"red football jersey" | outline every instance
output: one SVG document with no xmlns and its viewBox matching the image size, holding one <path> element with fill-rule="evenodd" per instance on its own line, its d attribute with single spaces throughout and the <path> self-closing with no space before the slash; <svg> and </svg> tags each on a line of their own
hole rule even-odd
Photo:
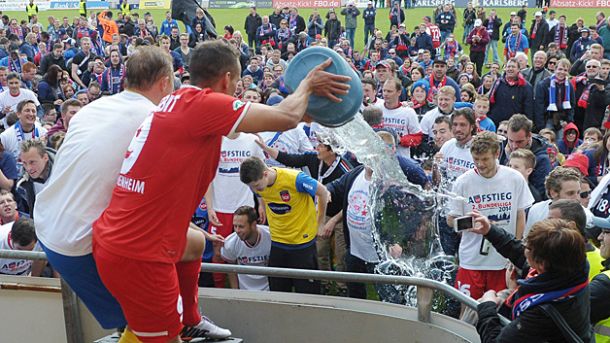
<svg viewBox="0 0 610 343">
<path fill-rule="evenodd" d="M 93 226 L 94 243 L 115 254 L 134 259 L 170 263 L 179 261 L 185 248 L 187 227 L 191 218 L 215 175 L 219 160 L 222 137 L 234 132 L 250 105 L 230 96 L 194 87 L 185 87 L 162 100 L 157 109 L 142 124 L 136 132 L 126 153 L 110 204 Z"/>
</svg>

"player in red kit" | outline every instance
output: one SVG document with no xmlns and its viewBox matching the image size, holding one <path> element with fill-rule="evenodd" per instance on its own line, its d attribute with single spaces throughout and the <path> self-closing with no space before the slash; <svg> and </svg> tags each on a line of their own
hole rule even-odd
<svg viewBox="0 0 610 343">
<path fill-rule="evenodd" d="M 131 329 L 142 342 L 180 342 L 180 338 L 209 337 L 222 338 L 231 334 L 223 328 L 215 335 L 205 334 L 210 328 L 210 322 L 199 314 L 197 285 L 200 266 L 199 261 L 181 262 L 186 246 L 191 244 L 191 231 L 187 230 L 192 215 L 215 175 L 219 160 L 222 136 L 230 136 L 236 132 L 281 131 L 294 128 L 304 116 L 310 94 L 314 94 L 338 101 L 336 95 L 347 94 L 349 78 L 322 71 L 331 64 L 329 60 L 312 70 L 295 91 L 278 106 L 272 107 L 260 104 L 244 103 L 228 94 L 233 94 L 241 74 L 238 52 L 222 41 L 209 41 L 192 50 L 190 73 L 192 86 L 181 88 L 163 100 L 153 114 L 144 121 L 133 138 L 127 152 L 109 205 L 93 226 L 93 253 L 101 279 L 120 304 Z"/>
</svg>

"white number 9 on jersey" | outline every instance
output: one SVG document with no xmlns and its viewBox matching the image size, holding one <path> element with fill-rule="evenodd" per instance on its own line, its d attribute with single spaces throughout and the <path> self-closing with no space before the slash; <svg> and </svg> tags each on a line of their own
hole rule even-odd
<svg viewBox="0 0 610 343">
<path fill-rule="evenodd" d="M 120 174 L 127 174 L 131 169 L 134 165 L 138 158 L 145 144 L 149 134 L 152 121 L 153 117 L 153 114 L 147 116 L 136 132 L 130 143 L 130 144 L 125 154 L 124 160 L 121 167 Z"/>
</svg>

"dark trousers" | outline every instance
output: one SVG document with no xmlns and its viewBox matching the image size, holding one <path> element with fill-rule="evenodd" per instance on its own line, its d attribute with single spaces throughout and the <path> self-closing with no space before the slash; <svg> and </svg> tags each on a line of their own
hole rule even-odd
<svg viewBox="0 0 610 343">
<path fill-rule="evenodd" d="M 254 33 L 252 34 L 247 34 L 248 38 L 248 46 L 253 49 L 256 48 L 256 34 Z"/>
<path fill-rule="evenodd" d="M 269 258 L 269 267 L 305 269 L 318 270 L 317 251 L 315 241 L 313 244 L 306 248 L 293 250 L 285 249 L 272 245 Z M 293 288 L 297 293 L 320 294 L 321 289 L 319 280 L 295 279 L 285 278 L 269 277 L 270 291 L 292 292 Z"/>
<path fill-rule="evenodd" d="M 484 51 L 480 52 L 476 51 L 471 51 L 470 54 L 470 60 L 475 64 L 478 75 L 482 75 L 482 71 L 483 65 L 485 61 L 485 53 Z"/>
<path fill-rule="evenodd" d="M 346 253 L 345 258 L 345 264 L 346 272 L 363 273 L 374 274 L 374 270 L 377 264 L 375 263 L 368 263 L 359 258 L 354 256 L 349 253 Z M 354 298 L 365 299 L 367 298 L 367 291 L 365 283 L 361 283 L 347 282 L 348 297 Z"/>
</svg>

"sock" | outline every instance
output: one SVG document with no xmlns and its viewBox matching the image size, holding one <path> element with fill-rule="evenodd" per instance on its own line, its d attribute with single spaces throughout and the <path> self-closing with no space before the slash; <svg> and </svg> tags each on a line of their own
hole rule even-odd
<svg viewBox="0 0 610 343">
<path fill-rule="evenodd" d="M 213 277 L 215 288 L 225 288 L 226 280 L 226 274 L 224 273 L 213 273 Z M 223 258 L 216 259 L 218 258 L 213 257 L 212 261 L 213 263 L 224 264 L 224 260 L 221 259 Z"/>
<path fill-rule="evenodd" d="M 141 342 L 132 331 L 128 328 L 127 327 L 119 339 L 118 343 L 141 343 Z"/>
<path fill-rule="evenodd" d="M 180 293 L 183 303 L 183 324 L 186 326 L 194 326 L 200 323 L 201 317 L 198 306 L 198 282 L 201 265 L 200 261 L 196 260 L 197 261 L 180 262 L 176 263 L 176 267 L 180 289 Z"/>
</svg>

